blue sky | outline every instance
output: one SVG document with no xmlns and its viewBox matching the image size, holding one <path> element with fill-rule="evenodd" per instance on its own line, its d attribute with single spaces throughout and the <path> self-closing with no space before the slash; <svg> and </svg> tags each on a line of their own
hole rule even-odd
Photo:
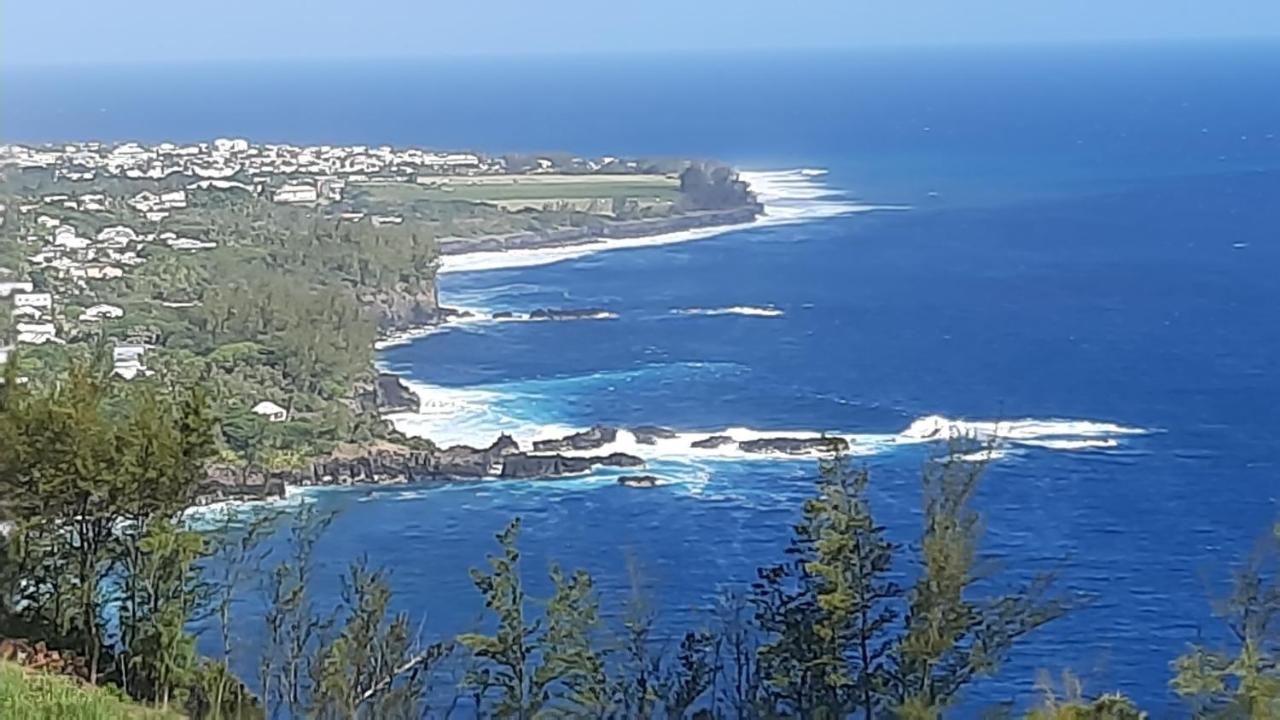
<svg viewBox="0 0 1280 720">
<path fill-rule="evenodd" d="M 1280 0 L 785 0 L 635 0 L 620 3 L 607 0 L 219 0 L 210 3 L 175 0 L 0 0 L 0 62 L 18 64 L 406 57 L 533 53 L 678 52 L 691 50 L 794 49 L 897 45 L 987 44 L 1280 37 Z"/>
</svg>

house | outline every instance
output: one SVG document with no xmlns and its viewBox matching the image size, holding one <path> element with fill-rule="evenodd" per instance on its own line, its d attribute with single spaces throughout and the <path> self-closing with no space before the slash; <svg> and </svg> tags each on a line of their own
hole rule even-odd
<svg viewBox="0 0 1280 720">
<path fill-rule="evenodd" d="M 18 282 L 0 282 L 0 298 L 7 298 L 16 293 L 29 293 L 33 292 L 34 287 L 32 282 L 26 281 Z"/>
<path fill-rule="evenodd" d="M 131 242 L 136 242 L 138 239 L 136 232 L 131 228 L 127 226 L 113 226 L 102 229 L 97 235 L 96 239 L 99 244 L 105 247 L 123 247 Z"/>
<path fill-rule="evenodd" d="M 131 380 L 141 374 L 149 374 L 144 362 L 145 346 L 135 343 L 120 343 L 113 348 L 113 369 L 112 374 L 127 380 Z"/>
<path fill-rule="evenodd" d="M 58 227 L 55 231 L 53 242 L 54 245 L 73 250 L 82 250 L 86 248 L 91 244 L 90 240 L 86 238 L 78 237 L 74 228 L 66 225 Z"/>
<path fill-rule="evenodd" d="M 140 212 L 149 212 L 154 210 L 160 206 L 160 196 L 149 191 L 142 191 L 131 198 L 127 203 Z"/>
<path fill-rule="evenodd" d="M 207 249 L 211 249 L 217 247 L 217 243 L 189 238 L 182 238 L 177 237 L 166 240 L 166 244 L 172 249 L 181 251 Z"/>
<path fill-rule="evenodd" d="M 288 411 L 284 408 L 270 401 L 263 401 L 252 407 L 252 412 L 263 417 L 270 422 L 282 422 L 288 419 Z"/>
<path fill-rule="evenodd" d="M 57 337 L 56 327 L 51 323 L 17 323 L 17 343 L 41 345 L 50 342 L 61 342 Z"/>
<path fill-rule="evenodd" d="M 398 225 L 403 222 L 403 217 L 390 215 L 375 215 L 370 217 L 371 223 L 375 226 Z"/>
<path fill-rule="evenodd" d="M 12 296 L 15 307 L 32 307 L 44 311 L 51 310 L 53 299 L 51 293 L 39 293 L 31 292 L 29 293 L 16 293 Z"/>
<path fill-rule="evenodd" d="M 124 273 L 123 269 L 110 265 L 100 265 L 89 265 L 84 268 L 84 277 L 91 279 L 115 279 L 123 277 Z"/>
<path fill-rule="evenodd" d="M 317 189 L 313 186 L 302 184 L 286 184 L 275 191 L 273 195 L 273 201 L 280 203 L 299 203 L 316 202 L 319 196 Z"/>
<path fill-rule="evenodd" d="M 11 313 L 12 317 L 21 319 L 36 320 L 40 319 L 43 315 L 43 311 L 38 308 L 27 306 L 13 308 Z"/>
<path fill-rule="evenodd" d="M 0 348 L 0 367 L 4 366 L 8 361 L 12 351 L 12 347 L 5 346 Z"/>
<path fill-rule="evenodd" d="M 185 208 L 187 203 L 185 190 L 173 190 L 175 191 L 164 192 L 159 195 L 159 201 L 162 207 L 173 209 Z"/>
<path fill-rule="evenodd" d="M 88 321 L 106 319 L 117 319 L 123 317 L 125 313 L 122 307 L 108 304 L 97 304 L 84 310 L 78 318 L 82 321 Z"/>
</svg>

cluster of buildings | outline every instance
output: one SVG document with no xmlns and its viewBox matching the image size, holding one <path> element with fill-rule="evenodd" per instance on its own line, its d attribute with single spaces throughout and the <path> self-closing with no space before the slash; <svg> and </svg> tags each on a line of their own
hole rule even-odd
<svg viewBox="0 0 1280 720">
<path fill-rule="evenodd" d="M 229 180 L 237 176 L 257 183 L 281 175 L 305 175 L 321 178 L 361 180 L 376 175 L 413 177 L 423 175 L 498 173 L 506 171 L 503 160 L 464 152 L 434 152 L 416 148 L 317 145 L 251 144 L 247 140 L 220 138 L 212 142 L 183 145 L 168 143 L 146 146 L 136 143 L 110 144 L 91 142 L 54 146 L 0 145 L 0 165 L 54 170 L 56 177 L 76 181 L 91 181 L 101 176 L 158 180 L 174 175 L 190 176 L 205 180 Z M 317 192 L 323 196 L 326 189 L 317 187 Z"/>
</svg>

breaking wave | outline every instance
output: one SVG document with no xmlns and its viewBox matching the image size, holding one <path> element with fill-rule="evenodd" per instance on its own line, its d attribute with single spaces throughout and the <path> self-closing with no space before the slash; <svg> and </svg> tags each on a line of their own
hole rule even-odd
<svg viewBox="0 0 1280 720">
<path fill-rule="evenodd" d="M 899 206 L 886 206 L 862 204 L 840 197 L 837 191 L 821 181 L 825 171 L 816 168 L 778 171 L 742 171 L 739 176 L 749 183 L 764 207 L 764 213 L 753 222 L 707 228 L 701 228 L 646 237 L 607 239 L 585 244 L 565 247 L 491 251 L 442 256 L 438 273 L 449 273 L 540 266 L 607 251 L 674 244 L 704 239 L 743 229 L 794 223 L 814 219 L 882 209 L 903 209 Z"/>
<path fill-rule="evenodd" d="M 784 310 L 772 307 L 742 306 L 731 306 L 719 308 L 688 308 L 672 309 L 672 314 L 683 315 L 706 316 L 738 315 L 742 316 L 774 318 L 784 316 Z"/>
<path fill-rule="evenodd" d="M 744 427 L 691 431 L 673 429 L 671 437 L 658 437 L 642 443 L 633 430 L 619 428 L 614 441 L 590 450 L 564 451 L 568 455 L 594 455 L 622 452 L 649 460 L 682 462 L 810 459 L 822 453 L 815 451 L 792 454 L 751 452 L 741 449 L 740 443 L 763 440 L 815 440 L 838 437 L 848 442 L 850 456 L 873 456 L 912 446 L 971 441 L 983 446 L 962 456 L 971 460 L 993 461 L 1027 449 L 1067 452 L 1106 450 L 1119 447 L 1127 438 L 1147 434 L 1152 430 L 1096 421 L 1068 419 L 962 420 L 933 415 L 920 417 L 898 432 L 853 432 L 837 430 L 772 430 Z M 408 435 L 430 438 L 442 445 L 464 444 L 476 447 L 489 446 L 502 432 L 512 436 L 527 450 L 536 441 L 562 438 L 587 428 L 538 420 L 547 416 L 548 406 L 554 404 L 555 387 L 545 388 L 546 397 L 537 389 L 522 388 L 521 398 L 500 390 L 469 388 L 447 388 L 416 382 L 407 382 L 423 401 L 421 413 L 396 413 L 387 417 L 397 429 Z"/>
</svg>

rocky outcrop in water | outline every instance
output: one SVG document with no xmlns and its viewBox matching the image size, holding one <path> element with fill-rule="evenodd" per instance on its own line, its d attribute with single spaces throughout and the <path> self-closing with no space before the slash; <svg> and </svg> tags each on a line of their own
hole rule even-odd
<svg viewBox="0 0 1280 720">
<path fill-rule="evenodd" d="M 818 438 L 767 438 L 740 442 L 737 447 L 744 452 L 764 454 L 802 455 L 847 451 L 849 447 L 848 441 L 838 437 L 820 437 Z"/>
<path fill-rule="evenodd" d="M 735 444 L 736 441 L 731 437 L 726 435 L 714 435 L 703 439 L 691 442 L 691 447 L 699 449 L 714 449 L 722 446 Z"/>
<path fill-rule="evenodd" d="M 393 484 L 422 481 L 509 479 L 549 479 L 584 474 L 598 467 L 642 468 L 645 462 L 640 458 L 622 453 L 585 457 L 570 457 L 558 454 L 532 454 L 521 451 L 518 442 L 503 434 L 490 447 L 478 448 L 462 445 L 445 448 L 416 448 L 385 442 L 362 446 L 343 446 L 330 455 L 313 461 L 308 468 L 270 477 L 268 481 L 282 493 L 285 485 L 314 486 L 365 484 Z M 210 479 L 205 502 L 217 499 L 259 499 L 248 490 L 257 485 L 241 483 L 225 474 L 221 477 Z"/>
<path fill-rule="evenodd" d="M 587 430 L 557 439 L 534 441 L 533 446 L 534 452 L 560 452 L 593 450 L 615 441 L 617 437 L 617 429 L 603 426 L 595 426 Z"/>
<path fill-rule="evenodd" d="M 656 487 L 661 484 L 661 480 L 655 476 L 649 475 L 627 475 L 618 478 L 618 484 L 624 487 L 642 489 L 648 489 Z"/>
<path fill-rule="evenodd" d="M 638 443 L 646 445 L 654 445 L 660 439 L 673 439 L 679 437 L 675 431 L 668 428 L 656 426 L 639 426 L 630 429 L 630 431 Z"/>
</svg>

